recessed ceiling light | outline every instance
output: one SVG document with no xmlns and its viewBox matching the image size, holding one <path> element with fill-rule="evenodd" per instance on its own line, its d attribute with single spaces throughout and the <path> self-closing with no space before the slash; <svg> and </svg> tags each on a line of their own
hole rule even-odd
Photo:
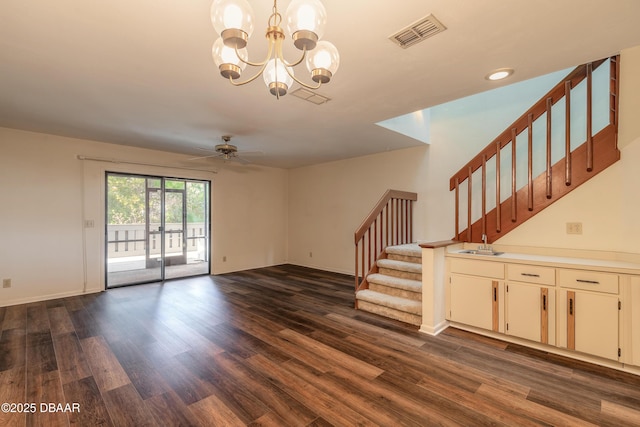
<svg viewBox="0 0 640 427">
<path fill-rule="evenodd" d="M 514 70 L 510 68 L 502 68 L 494 70 L 485 76 L 485 79 L 493 81 L 498 80 L 500 80 L 508 77 L 514 73 Z"/>
</svg>

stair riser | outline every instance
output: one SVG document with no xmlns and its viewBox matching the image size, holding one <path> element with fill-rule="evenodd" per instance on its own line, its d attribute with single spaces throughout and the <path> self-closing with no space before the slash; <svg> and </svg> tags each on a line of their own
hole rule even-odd
<svg viewBox="0 0 640 427">
<path fill-rule="evenodd" d="M 387 307 L 378 305 L 366 301 L 358 300 L 358 309 L 390 318 L 414 325 L 421 326 L 421 316 L 416 315 L 411 313 L 404 312 Z"/>
<path fill-rule="evenodd" d="M 414 280 L 421 281 L 422 279 L 422 275 L 418 273 L 414 273 L 403 271 L 381 267 L 380 266 L 378 273 L 384 275 Z"/>
<path fill-rule="evenodd" d="M 369 283 L 369 288 L 370 290 L 382 293 L 389 295 L 396 296 L 409 299 L 416 301 L 422 301 L 422 294 L 392 287 L 382 285 L 373 283 Z"/>
<path fill-rule="evenodd" d="M 387 254 L 387 259 L 395 260 L 413 263 L 417 264 L 421 264 L 422 262 L 422 258 L 420 257 L 411 256 L 394 254 Z"/>
</svg>

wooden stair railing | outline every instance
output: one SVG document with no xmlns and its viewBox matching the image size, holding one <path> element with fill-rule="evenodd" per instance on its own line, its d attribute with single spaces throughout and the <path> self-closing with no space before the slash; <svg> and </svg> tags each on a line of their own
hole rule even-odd
<svg viewBox="0 0 640 427">
<path fill-rule="evenodd" d="M 484 234 L 489 244 L 507 233 L 618 160 L 621 156 L 617 146 L 618 123 L 619 55 L 579 66 L 568 75 L 454 175 L 450 180 L 450 191 L 455 191 L 455 231 L 454 240 L 480 243 Z M 608 124 L 594 135 L 592 130 L 593 124 L 593 71 L 604 64 L 609 64 L 608 89 L 609 93 Z M 585 111 L 586 141 L 571 151 L 571 109 L 577 101 L 571 101 L 571 91 L 586 79 Z M 565 131 L 562 143 L 563 157 L 552 165 L 552 107 L 564 98 Z M 535 122 L 544 116 L 545 143 L 546 159 L 543 172 L 538 177 L 533 177 L 533 137 Z M 521 133 L 527 137 L 526 162 L 521 162 L 527 165 L 526 184 L 518 189 L 516 167 L 518 163 L 517 138 Z M 509 196 L 502 199 L 501 194 L 501 160 L 505 153 L 510 158 L 511 166 L 510 175 Z M 489 175 L 495 175 L 494 197 L 496 201 L 493 208 L 487 209 L 487 196 L 488 162 L 493 159 L 493 169 Z M 466 181 L 467 212 L 460 212 L 461 196 L 460 186 Z M 474 195 L 474 179 L 481 179 L 481 196 Z M 460 230 L 461 218 L 466 220 L 466 229 Z M 477 215 L 472 215 L 475 206 Z"/>
<path fill-rule="evenodd" d="M 394 190 L 387 190 L 379 201 L 355 232 L 355 291 L 368 288 L 367 275 L 377 271 L 375 262 L 385 255 L 384 249 L 388 246 L 410 243 L 413 241 L 413 202 L 417 200 L 417 193 Z"/>
</svg>

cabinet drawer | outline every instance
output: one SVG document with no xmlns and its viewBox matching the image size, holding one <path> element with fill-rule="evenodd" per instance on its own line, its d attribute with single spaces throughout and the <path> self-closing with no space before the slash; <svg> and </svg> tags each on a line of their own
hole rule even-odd
<svg viewBox="0 0 640 427">
<path fill-rule="evenodd" d="M 536 266 L 520 264 L 507 264 L 507 276 L 508 280 L 538 284 L 555 286 L 555 268 L 551 267 Z"/>
<path fill-rule="evenodd" d="M 558 269 L 558 285 L 565 288 L 570 288 L 593 291 L 606 293 L 619 294 L 618 285 L 618 275 L 610 273 L 597 272 L 581 270 L 562 269 Z"/>
<path fill-rule="evenodd" d="M 450 271 L 454 273 L 493 278 L 500 279 L 504 279 L 504 264 L 500 262 L 495 262 L 475 260 L 456 258 L 450 258 Z"/>
</svg>

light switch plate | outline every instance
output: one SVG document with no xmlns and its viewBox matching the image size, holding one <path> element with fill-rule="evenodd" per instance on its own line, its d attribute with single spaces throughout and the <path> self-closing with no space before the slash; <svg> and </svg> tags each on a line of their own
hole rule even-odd
<svg viewBox="0 0 640 427">
<path fill-rule="evenodd" d="M 580 222 L 570 222 L 566 223 L 566 233 L 569 234 L 581 235 L 582 233 L 582 223 Z"/>
</svg>

